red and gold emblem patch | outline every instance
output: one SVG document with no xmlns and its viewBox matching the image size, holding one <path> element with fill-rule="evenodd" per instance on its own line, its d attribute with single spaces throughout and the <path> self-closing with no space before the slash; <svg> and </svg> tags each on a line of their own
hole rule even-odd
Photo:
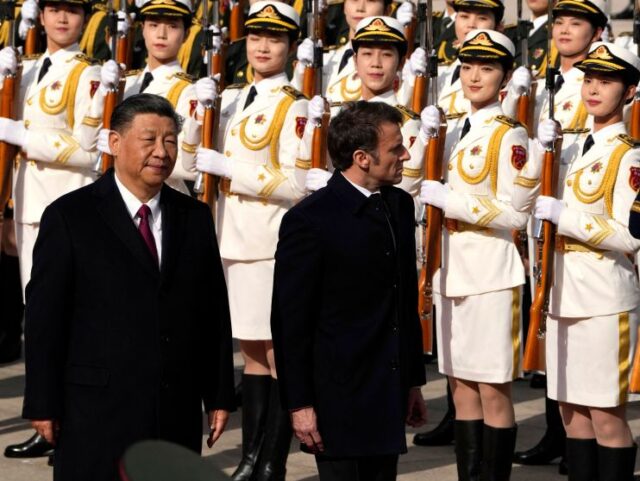
<svg viewBox="0 0 640 481">
<path fill-rule="evenodd" d="M 92 99 L 97 90 L 100 84 L 100 81 L 90 81 L 90 96 Z M 54 82 L 53 86 L 52 84 L 52 89 L 56 90 L 55 85 L 59 82 Z M 60 86 L 56 87 L 59 88 L 59 87 Z"/>
<path fill-rule="evenodd" d="M 525 147 L 518 145 L 512 145 L 512 155 L 511 160 L 512 164 L 518 171 L 522 169 L 525 164 L 527 159 L 527 155 Z"/>
<path fill-rule="evenodd" d="M 255 119 L 254 123 L 260 125 L 264 124 L 266 122 L 266 118 L 264 114 L 259 114 L 259 115 L 255 117 Z"/>
<path fill-rule="evenodd" d="M 482 147 L 479 145 L 476 145 L 470 149 L 470 154 L 474 156 L 480 155 L 480 154 L 482 151 Z"/>
<path fill-rule="evenodd" d="M 570 101 L 566 101 L 562 106 L 563 111 L 571 110 L 573 106 L 572 102 Z"/>
<path fill-rule="evenodd" d="M 636 167 L 630 167 L 630 172 L 629 183 L 632 189 L 636 192 L 640 190 L 640 168 Z"/>
<path fill-rule="evenodd" d="M 413 145 L 416 139 L 416 136 L 410 136 L 409 141 L 409 147 L 410 149 Z"/>
<path fill-rule="evenodd" d="M 534 50 L 533 54 L 533 58 L 535 59 L 539 59 L 544 53 L 544 49 L 540 48 L 538 48 Z"/>
<path fill-rule="evenodd" d="M 296 135 L 301 139 L 302 139 L 307 121 L 307 117 L 296 117 Z"/>
<path fill-rule="evenodd" d="M 197 100 L 195 99 L 193 99 L 189 101 L 190 105 L 189 115 L 192 117 L 197 108 Z"/>
<path fill-rule="evenodd" d="M 54 90 L 58 90 L 60 89 L 62 85 L 60 81 L 56 81 L 51 85 L 51 89 Z M 93 81 L 91 82 L 92 84 L 97 81 Z M 98 84 L 99 86 L 99 81 Z"/>
<path fill-rule="evenodd" d="M 601 162 L 597 162 L 591 166 L 591 173 L 597 173 L 601 171 L 602 167 L 603 167 Z"/>
</svg>

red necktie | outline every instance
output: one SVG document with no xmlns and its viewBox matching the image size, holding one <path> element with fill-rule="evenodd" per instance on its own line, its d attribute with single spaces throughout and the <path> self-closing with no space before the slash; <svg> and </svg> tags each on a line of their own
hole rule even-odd
<svg viewBox="0 0 640 481">
<path fill-rule="evenodd" d="M 149 224 L 149 218 L 151 214 L 151 210 L 148 205 L 144 204 L 138 209 L 137 215 L 140 219 L 140 223 L 138 229 L 150 253 L 155 260 L 157 265 L 159 263 L 159 259 L 155 241 L 154 237 Z"/>
</svg>

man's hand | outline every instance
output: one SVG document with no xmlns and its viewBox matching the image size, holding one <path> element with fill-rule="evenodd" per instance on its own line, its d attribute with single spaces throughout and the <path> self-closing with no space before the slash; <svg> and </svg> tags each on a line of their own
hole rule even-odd
<svg viewBox="0 0 640 481">
<path fill-rule="evenodd" d="M 298 440 L 306 445 L 313 454 L 317 454 L 324 451 L 324 447 L 323 442 L 317 428 L 317 419 L 315 411 L 312 407 L 308 407 L 291 412 L 291 416 L 292 428 L 295 436 Z"/>
<path fill-rule="evenodd" d="M 415 387 L 410 389 L 408 399 L 408 407 L 407 411 L 406 424 L 415 428 L 422 426 L 427 422 L 427 412 L 425 403 L 420 388 Z"/>
<path fill-rule="evenodd" d="M 220 437 L 224 431 L 229 418 L 229 412 L 222 409 L 213 410 L 208 413 L 208 420 L 211 431 L 207 440 L 207 445 L 210 449 Z"/>
<path fill-rule="evenodd" d="M 55 446 L 58 435 L 59 429 L 59 425 L 57 421 L 53 420 L 32 420 L 31 423 L 32 426 L 37 432 L 40 435 L 49 443 Z"/>
</svg>

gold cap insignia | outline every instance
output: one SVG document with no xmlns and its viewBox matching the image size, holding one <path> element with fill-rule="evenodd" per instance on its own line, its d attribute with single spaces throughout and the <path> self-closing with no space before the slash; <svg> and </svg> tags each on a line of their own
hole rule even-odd
<svg viewBox="0 0 640 481">
<path fill-rule="evenodd" d="M 366 27 L 365 26 L 364 30 L 369 31 L 379 31 L 386 32 L 390 31 L 390 28 L 386 25 L 382 19 L 378 18 Z"/>
<path fill-rule="evenodd" d="M 280 19 L 280 16 L 277 11 L 272 5 L 268 5 L 260 12 L 255 15 L 260 18 L 265 18 Z"/>
<path fill-rule="evenodd" d="M 589 58 L 595 59 L 608 60 L 613 60 L 613 57 L 608 50 L 605 45 L 602 45 L 599 47 L 589 55 Z"/>
<path fill-rule="evenodd" d="M 483 32 L 479 34 L 473 39 L 468 42 L 469 45 L 473 45 L 492 46 L 494 45 L 492 41 L 488 35 Z"/>
</svg>

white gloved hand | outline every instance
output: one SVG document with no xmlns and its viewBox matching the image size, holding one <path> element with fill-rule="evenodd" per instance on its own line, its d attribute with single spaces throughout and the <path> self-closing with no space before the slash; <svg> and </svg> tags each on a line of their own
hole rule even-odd
<svg viewBox="0 0 640 481">
<path fill-rule="evenodd" d="M 221 51 L 222 40 L 226 27 L 223 29 L 216 25 L 210 25 L 209 30 L 213 33 L 212 38 L 212 46 L 213 50 Z"/>
<path fill-rule="evenodd" d="M 434 137 L 437 133 L 440 127 L 441 118 L 439 109 L 434 105 L 430 105 L 425 107 L 421 113 L 421 129 L 424 135 L 428 138 Z"/>
<path fill-rule="evenodd" d="M 213 77 L 204 77 L 198 80 L 195 85 L 195 91 L 197 102 L 196 114 L 200 117 L 204 115 L 205 106 L 211 105 L 217 96 L 219 79 L 221 75 L 217 74 Z"/>
<path fill-rule="evenodd" d="M 125 12 L 121 11 L 117 11 L 117 25 L 116 30 L 119 35 L 127 35 L 131 26 L 131 21 L 129 17 Z"/>
<path fill-rule="evenodd" d="M 305 67 L 313 63 L 314 55 L 314 42 L 310 38 L 306 38 L 298 47 L 297 52 L 297 58 L 298 62 L 305 66 Z"/>
<path fill-rule="evenodd" d="M 518 95 L 522 95 L 526 92 L 528 92 L 531 86 L 532 78 L 530 71 L 525 67 L 521 66 L 516 69 L 513 73 L 511 81 L 513 89 Z"/>
<path fill-rule="evenodd" d="M 142 7 L 148 0 L 135 0 L 135 5 L 138 11 L 139 10 L 142 8 Z"/>
<path fill-rule="evenodd" d="M 313 192 L 318 190 L 326 186 L 332 174 L 327 171 L 323 169 L 313 168 L 308 171 L 305 181 L 305 188 L 309 191 Z"/>
<path fill-rule="evenodd" d="M 102 65 L 100 73 L 100 84 L 99 89 L 102 94 L 105 95 L 111 90 L 114 90 L 117 86 L 120 80 L 120 68 L 115 60 L 108 60 Z"/>
<path fill-rule="evenodd" d="M 112 155 L 109 145 L 109 139 L 110 129 L 106 129 L 102 128 L 99 132 L 96 145 L 99 151 L 109 155 Z"/>
<path fill-rule="evenodd" d="M 27 131 L 25 127 L 23 121 L 17 121 L 6 118 L 0 118 L 0 140 L 17 146 L 22 149 L 26 142 Z"/>
<path fill-rule="evenodd" d="M 539 196 L 536 200 L 533 213 L 535 218 L 541 220 L 547 220 L 557 225 L 561 215 L 566 206 L 563 201 L 547 196 Z"/>
<path fill-rule="evenodd" d="M 37 19 L 40 12 L 37 2 L 34 0 L 25 0 L 22 6 L 21 13 L 21 21 L 24 21 L 29 26 L 33 26 L 36 22 Z"/>
<path fill-rule="evenodd" d="M 407 0 L 401 4 L 398 8 L 396 12 L 396 18 L 401 25 L 405 26 L 409 25 L 412 21 L 414 17 L 414 10 L 413 5 L 410 0 Z"/>
<path fill-rule="evenodd" d="M 422 74 L 426 73 L 427 65 L 427 58 L 426 51 L 422 48 L 418 46 L 411 55 L 409 60 L 410 70 L 411 75 L 415 76 L 419 74 Z"/>
<path fill-rule="evenodd" d="M 232 160 L 220 153 L 214 150 L 199 147 L 196 152 L 196 167 L 199 171 L 230 179 L 232 178 Z"/>
<path fill-rule="evenodd" d="M 447 201 L 451 190 L 448 184 L 443 184 L 437 181 L 426 180 L 422 181 L 419 196 L 419 201 L 423 204 L 428 204 L 434 207 L 444 210 L 446 207 Z"/>
<path fill-rule="evenodd" d="M 543 148 L 546 149 L 551 147 L 559 136 L 558 128 L 558 124 L 553 120 L 549 119 L 545 119 L 539 123 L 537 131 L 537 137 L 538 141 Z"/>
<path fill-rule="evenodd" d="M 308 121 L 315 124 L 319 124 L 325 111 L 325 101 L 322 96 L 316 95 L 309 101 L 307 109 L 307 115 Z"/>
<path fill-rule="evenodd" d="M 17 69 L 17 58 L 15 50 L 11 47 L 4 47 L 0 52 L 0 74 L 4 77 L 16 73 Z"/>
</svg>

